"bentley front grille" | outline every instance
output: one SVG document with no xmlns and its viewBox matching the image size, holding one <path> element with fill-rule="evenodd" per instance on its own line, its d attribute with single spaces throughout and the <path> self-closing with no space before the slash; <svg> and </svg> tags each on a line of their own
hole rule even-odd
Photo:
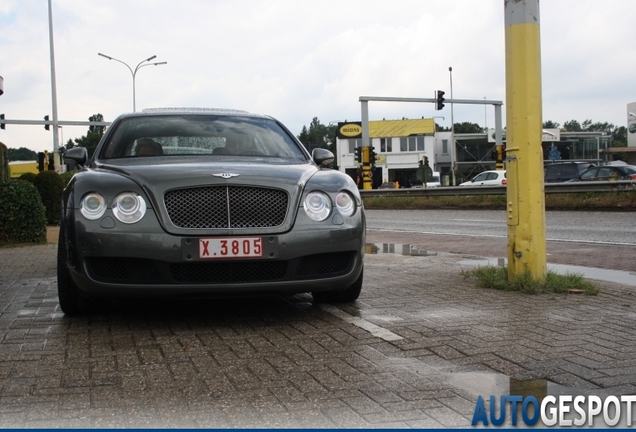
<svg viewBox="0 0 636 432">
<path fill-rule="evenodd" d="M 269 227 L 276 227 L 282 225 L 286 217 L 288 206 L 288 194 L 282 190 L 244 186 L 209 186 L 174 190 L 166 192 L 164 199 L 169 218 L 176 227 L 190 229 L 264 228 Z"/>
</svg>

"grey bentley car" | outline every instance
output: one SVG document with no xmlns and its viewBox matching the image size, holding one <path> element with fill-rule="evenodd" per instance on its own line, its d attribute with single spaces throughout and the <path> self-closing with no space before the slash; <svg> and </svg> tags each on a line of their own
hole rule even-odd
<svg viewBox="0 0 636 432">
<path fill-rule="evenodd" d="M 310 155 L 298 140 L 278 121 L 270 117 L 233 110 L 179 109 L 152 109 L 120 116 L 109 126 L 90 160 L 85 149 L 79 147 L 68 150 L 63 158 L 75 162 L 79 168 L 64 191 L 57 266 L 59 303 L 63 312 L 70 315 L 87 313 L 107 297 L 179 297 L 253 295 L 286 295 L 309 292 L 317 302 L 349 302 L 357 299 L 362 288 L 366 225 L 363 205 L 356 185 L 348 175 L 327 167 L 335 157 L 328 150 L 316 147 Z"/>
</svg>

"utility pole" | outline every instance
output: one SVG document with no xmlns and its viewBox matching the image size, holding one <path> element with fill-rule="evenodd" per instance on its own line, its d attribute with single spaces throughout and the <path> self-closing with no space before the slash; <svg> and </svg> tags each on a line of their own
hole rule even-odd
<svg viewBox="0 0 636 432">
<path fill-rule="evenodd" d="M 56 88 L 55 58 L 54 53 L 53 23 L 52 14 L 52 5 L 51 0 L 48 0 L 49 29 L 50 49 L 51 84 L 52 98 L 52 117 L 53 145 L 54 159 L 55 166 L 59 166 L 59 148 L 58 125 L 57 99 Z"/>
<path fill-rule="evenodd" d="M 539 0 L 504 0 L 505 6 L 506 97 L 507 123 L 506 167 L 507 171 L 508 279 L 513 280 L 527 272 L 536 280 L 544 279 L 547 270 L 546 257 L 545 202 L 544 194 L 542 140 L 542 102 L 539 11 Z"/>
</svg>

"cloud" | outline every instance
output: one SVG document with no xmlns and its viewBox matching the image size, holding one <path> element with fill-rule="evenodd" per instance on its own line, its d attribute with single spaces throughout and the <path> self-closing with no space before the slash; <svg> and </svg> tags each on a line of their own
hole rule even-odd
<svg viewBox="0 0 636 432">
<path fill-rule="evenodd" d="M 139 0 L 133 1 L 53 0 L 58 119 L 86 121 L 91 114 L 102 113 L 107 121 L 132 108 L 132 74 L 123 64 L 97 56 L 98 51 L 121 60 L 132 68 L 153 54 L 168 65 L 141 67 L 135 75 L 136 108 L 174 106 L 237 108 L 276 116 L 296 134 L 316 116 L 323 122 L 360 119 L 359 96 L 433 97 L 434 91 L 441 88 L 450 99 L 450 65 L 452 69 L 453 95 L 455 99 L 505 100 L 504 2 L 463 0 L 436 1 L 428 0 L 365 1 L 217 0 Z M 541 3 L 543 118 L 558 121 L 591 119 L 624 125 L 626 104 L 636 100 L 633 72 L 636 10 L 624 0 L 607 0 L 602 5 L 590 0 L 556 0 Z M 52 112 L 47 5 L 40 0 L 5 0 L 0 6 L 0 73 L 4 78 L 4 94 L 0 99 L 0 110 L 10 119 L 39 119 Z M 441 116 L 439 123 L 450 126 L 449 106 L 438 113 L 431 104 L 372 103 L 370 118 L 406 118 Z M 40 126 L 9 125 L 0 134 L 0 140 L 12 148 L 52 149 L 52 135 Z M 494 124 L 492 107 L 454 105 L 454 121 Z M 64 140 L 86 134 L 86 127 L 63 127 Z"/>
</svg>

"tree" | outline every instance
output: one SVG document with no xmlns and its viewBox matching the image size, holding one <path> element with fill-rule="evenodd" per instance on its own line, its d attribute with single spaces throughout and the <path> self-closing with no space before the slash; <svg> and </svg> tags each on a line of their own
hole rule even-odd
<svg viewBox="0 0 636 432">
<path fill-rule="evenodd" d="M 480 125 L 476 123 L 467 122 L 464 122 L 460 123 L 455 123 L 454 126 L 454 132 L 457 133 L 481 133 L 485 130 Z"/>
<path fill-rule="evenodd" d="M 327 126 L 321 123 L 317 117 L 314 117 L 311 122 L 308 128 L 304 125 L 301 132 L 297 137 L 310 152 L 315 148 L 326 148 L 336 155 L 336 145 L 337 125 L 329 125 Z M 334 160 L 334 166 L 337 165 L 337 160 Z"/>
<path fill-rule="evenodd" d="M 623 126 L 618 127 L 613 124 L 606 122 L 594 122 L 590 119 L 586 119 L 581 123 L 575 120 L 570 120 L 565 122 L 562 130 L 569 132 L 601 132 L 612 137 L 612 147 L 623 147 L 627 145 L 627 129 Z"/>
<path fill-rule="evenodd" d="M 24 147 L 21 147 L 17 149 L 9 148 L 8 151 L 8 155 L 9 161 L 26 161 L 37 160 L 37 153 L 31 150 Z"/>
<path fill-rule="evenodd" d="M 75 139 L 75 143 L 79 146 L 87 148 L 89 158 L 92 156 L 97 146 L 103 135 L 105 127 L 103 126 L 97 126 L 91 125 L 86 135 L 79 138 Z M 104 121 L 102 114 L 96 114 L 90 117 L 89 116 L 89 121 L 96 121 L 100 122 Z"/>
<path fill-rule="evenodd" d="M 556 122 L 550 120 L 543 122 L 543 129 L 558 129 L 560 126 L 560 124 Z"/>
<path fill-rule="evenodd" d="M 327 126 L 321 123 L 317 117 L 313 117 L 308 130 L 304 125 L 298 138 L 305 146 L 310 151 L 317 147 L 331 149 L 335 146 L 335 140 L 337 127 L 334 125 Z"/>
</svg>

